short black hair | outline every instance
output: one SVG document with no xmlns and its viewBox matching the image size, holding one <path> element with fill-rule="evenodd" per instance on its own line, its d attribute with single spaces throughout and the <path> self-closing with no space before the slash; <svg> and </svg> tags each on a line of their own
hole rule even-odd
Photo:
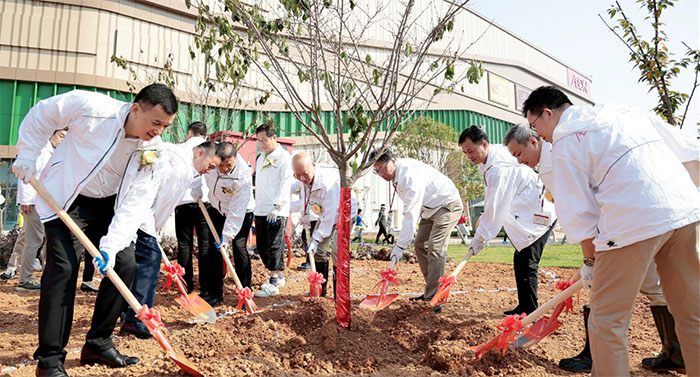
<svg viewBox="0 0 700 377">
<path fill-rule="evenodd" d="M 524 102 L 522 112 L 523 116 L 527 116 L 528 111 L 532 114 L 541 113 L 545 108 L 556 109 L 566 104 L 573 105 L 573 104 L 564 92 L 555 86 L 541 86 L 533 91 Z"/>
<path fill-rule="evenodd" d="M 237 151 L 235 145 L 229 142 L 225 141 L 222 141 L 218 143 L 217 154 L 221 157 L 222 161 L 232 157 L 236 157 L 237 155 Z"/>
<path fill-rule="evenodd" d="M 213 155 L 216 154 L 218 155 L 218 151 L 219 147 L 218 146 L 214 141 L 206 141 L 194 147 L 193 149 L 204 149 L 209 157 Z"/>
<path fill-rule="evenodd" d="M 255 133 L 256 135 L 261 132 L 265 132 L 266 136 L 269 137 L 276 137 L 276 128 L 274 125 L 268 124 L 263 124 L 259 126 L 256 129 Z"/>
<path fill-rule="evenodd" d="M 191 123 L 189 127 L 188 128 L 188 132 L 191 131 L 193 136 L 202 136 L 202 137 L 207 135 L 207 129 L 206 125 L 202 122 L 198 121 Z"/>
<path fill-rule="evenodd" d="M 145 107 L 144 105 L 151 106 L 155 106 L 160 105 L 167 114 L 172 115 L 178 113 L 178 102 L 176 97 L 170 88 L 163 84 L 152 84 L 141 89 L 134 99 L 134 103 L 138 103 L 140 106 Z M 145 110 L 150 109 L 148 106 Z"/>
<path fill-rule="evenodd" d="M 468 138 L 475 144 L 479 144 L 483 141 L 489 142 L 489 138 L 484 129 L 475 125 L 473 125 L 461 132 L 458 141 L 458 145 L 460 145 Z"/>
<path fill-rule="evenodd" d="M 386 149 L 377 159 L 377 162 L 387 162 L 395 158 L 394 155 L 390 149 Z M 377 155 L 379 153 L 378 150 L 375 150 L 370 153 L 369 158 L 370 161 L 374 159 Z"/>
</svg>

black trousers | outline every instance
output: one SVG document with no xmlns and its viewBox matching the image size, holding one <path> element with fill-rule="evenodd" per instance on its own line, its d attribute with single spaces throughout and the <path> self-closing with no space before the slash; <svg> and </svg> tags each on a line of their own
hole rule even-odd
<svg viewBox="0 0 700 377">
<path fill-rule="evenodd" d="M 551 231 L 551 226 L 548 231 L 533 243 L 527 247 L 519 251 L 515 250 L 513 260 L 515 277 L 520 311 L 529 313 L 535 310 L 538 306 L 538 297 L 537 293 L 538 281 L 538 267 L 544 247 Z"/>
<path fill-rule="evenodd" d="M 387 241 L 388 234 L 385 227 L 381 224 L 379 224 L 379 228 L 375 241 L 376 244 L 378 244 L 381 235 L 384 235 L 384 241 Z"/>
<path fill-rule="evenodd" d="M 194 231 L 196 231 L 199 254 L 198 267 L 199 265 L 200 291 L 206 291 L 202 286 L 202 282 L 203 276 L 202 271 L 206 269 L 202 259 L 206 259 L 209 253 L 210 237 L 210 231 L 203 215 L 197 203 L 189 203 L 177 206 L 175 210 L 175 220 L 176 236 L 178 243 L 177 262 L 185 269 L 185 274 L 183 277 L 186 283 L 189 294 L 194 290 L 193 279 L 193 271 Z M 205 203 L 206 208 L 210 207 L 209 203 Z"/>
<path fill-rule="evenodd" d="M 258 251 L 265 267 L 270 271 L 283 271 L 285 266 L 284 262 L 285 248 L 284 235 L 287 217 L 278 217 L 274 223 L 268 224 L 266 216 L 255 216 L 256 239 Z"/>
<path fill-rule="evenodd" d="M 46 264 L 41 280 L 41 293 L 39 303 L 39 346 L 33 355 L 38 361 L 38 366 L 44 368 L 56 367 L 64 363 L 66 355 L 65 347 L 69 339 L 73 319 L 75 294 L 82 249 L 79 242 L 59 218 L 45 223 L 45 230 L 47 246 Z M 111 336 L 125 301 L 110 280 L 106 278 L 101 282 L 95 305 L 90 329 L 87 334 L 85 346 L 100 351 L 113 347 Z M 98 247 L 100 238 L 106 234 L 114 213 L 113 209 L 115 196 L 98 199 L 78 196 L 67 212 L 92 242 Z M 131 283 L 135 272 L 133 244 L 117 254 L 114 269 L 127 286 Z"/>
<path fill-rule="evenodd" d="M 250 287 L 252 276 L 250 257 L 247 251 L 246 244 L 254 216 L 251 211 L 245 215 L 239 232 L 232 241 L 231 249 L 235 271 L 239 278 L 243 287 Z M 210 253 L 209 258 L 206 262 L 207 267 L 205 283 L 212 297 L 222 297 L 223 293 L 223 259 L 219 251 L 214 243 L 213 237 L 211 237 L 210 250 L 215 251 L 216 249 L 217 253 Z M 222 233 L 226 218 L 216 209 L 212 207 L 208 209 L 213 224 L 219 234 Z"/>
</svg>

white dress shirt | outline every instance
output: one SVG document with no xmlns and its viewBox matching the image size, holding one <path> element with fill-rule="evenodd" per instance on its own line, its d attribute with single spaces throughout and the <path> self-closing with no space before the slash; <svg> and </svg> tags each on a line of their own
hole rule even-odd
<svg viewBox="0 0 700 377">
<path fill-rule="evenodd" d="M 407 248 L 414 236 L 422 211 L 434 211 L 460 199 L 459 193 L 453 182 L 446 176 L 433 167 L 414 159 L 396 159 L 396 170 L 393 182 L 395 186 L 397 195 L 401 198 L 404 203 L 403 221 L 401 230 L 396 244 L 403 249 Z"/>
<path fill-rule="evenodd" d="M 209 198 L 211 205 L 221 213 L 226 219 L 222 233 L 222 236 L 231 239 L 235 238 L 241 228 L 246 213 L 253 212 L 255 205 L 252 189 L 252 169 L 239 153 L 236 157 L 236 166 L 227 174 L 221 174 L 217 168 L 213 170 L 204 176 L 204 178 L 209 190 Z"/>
<path fill-rule="evenodd" d="M 111 196 L 116 194 L 119 188 L 119 185 L 130 157 L 140 146 L 141 139 L 137 138 L 129 138 L 123 137 L 118 142 L 116 148 L 105 165 L 88 183 L 81 191 L 81 195 L 93 198 L 102 198 Z"/>
<path fill-rule="evenodd" d="M 204 202 L 209 202 L 207 187 L 203 183 L 203 179 L 198 172 L 194 171 L 194 176 L 192 177 L 192 181 L 185 191 L 185 193 L 182 198 L 178 203 L 178 205 L 185 204 L 195 203 L 194 199 L 192 198 L 191 191 L 193 187 L 201 186 L 202 191 L 203 195 L 202 200 Z M 191 149 L 198 146 L 206 141 L 203 137 L 197 136 L 193 136 L 181 144 Z"/>
<path fill-rule="evenodd" d="M 266 216 L 273 210 L 275 205 L 279 206 L 278 216 L 288 217 L 290 212 L 291 190 L 291 186 L 294 180 L 291 165 L 291 155 L 279 144 L 269 155 L 262 153 L 258 158 L 256 162 L 255 200 L 256 206 L 254 212 L 256 216 Z"/>
</svg>

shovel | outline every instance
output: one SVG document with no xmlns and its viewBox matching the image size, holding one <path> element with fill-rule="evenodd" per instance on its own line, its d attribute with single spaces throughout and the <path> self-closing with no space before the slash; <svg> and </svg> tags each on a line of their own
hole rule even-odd
<svg viewBox="0 0 700 377">
<path fill-rule="evenodd" d="M 170 263 L 167 256 L 159 245 L 163 260 L 165 265 L 164 269 L 168 274 L 163 290 L 167 289 L 169 292 L 171 283 L 174 281 L 182 296 L 176 298 L 175 301 L 199 318 L 208 323 L 216 323 L 216 314 L 213 308 L 196 293 L 194 292 L 188 294 L 183 280 L 181 276 L 184 274 L 182 267 L 177 264 L 177 262 Z"/>
<path fill-rule="evenodd" d="M 322 284 L 326 281 L 322 274 L 316 271 L 315 260 L 314 255 L 309 255 L 310 272 L 307 277 L 309 281 L 310 285 L 310 290 L 309 297 L 320 297 L 322 292 Z M 311 238 L 310 234 L 309 229 L 305 227 L 306 236 L 307 242 L 311 242 Z"/>
<path fill-rule="evenodd" d="M 203 376 L 190 361 L 176 353 L 176 352 L 170 344 L 163 330 L 165 329 L 159 312 L 145 305 L 141 305 L 115 271 L 111 268 L 107 270 L 105 275 L 109 278 L 135 313 L 138 313 L 137 318 L 141 319 L 147 327 L 149 331 L 172 360 L 183 370 L 190 375 L 197 377 Z M 40 182 L 35 177 L 31 177 L 30 183 L 41 197 L 47 202 L 54 211 L 81 243 L 92 257 L 101 257 L 101 254 L 83 232 L 66 212 L 55 200 Z"/>
<path fill-rule="evenodd" d="M 432 298 L 430 303 L 432 307 L 442 304 L 446 302 L 449 296 L 450 292 L 450 286 L 457 282 L 456 277 L 461 271 L 464 267 L 472 255 L 469 251 L 463 259 L 451 274 L 443 276 L 439 280 L 439 285 L 437 293 Z"/>
<path fill-rule="evenodd" d="M 228 255 L 228 251 L 218 247 L 219 250 L 227 266 L 227 270 L 232 276 L 235 282 L 238 302 L 237 309 L 242 310 L 244 303 L 248 314 L 254 314 L 263 311 L 263 309 L 258 309 L 252 299 L 253 294 L 249 287 L 243 287 L 238 276 L 237 275 Z M 203 214 L 213 236 L 217 240 L 221 240 L 202 201 L 198 199 L 198 204 Z"/>
<path fill-rule="evenodd" d="M 509 343 L 514 342 L 517 334 L 523 328 L 531 324 L 550 310 L 556 306 L 561 304 L 584 286 L 580 279 L 575 283 L 560 293 L 552 299 L 523 319 L 524 313 L 519 317 L 515 315 L 510 317 L 506 317 L 501 325 L 498 328 L 505 331 L 486 343 L 478 346 L 470 347 L 475 352 L 475 361 L 477 361 L 490 350 L 494 348 L 499 348 L 503 350 L 504 355 Z M 504 326 L 509 321 L 507 328 Z"/>
<path fill-rule="evenodd" d="M 381 271 L 382 279 L 372 288 L 375 289 L 380 288 L 380 295 L 368 295 L 360 304 L 361 308 L 372 310 L 380 310 L 391 304 L 398 296 L 398 294 L 386 294 L 387 291 L 390 284 L 398 286 L 400 283 L 394 278 L 397 272 L 394 268 L 396 264 L 396 259 L 392 258 L 389 267 Z"/>
</svg>

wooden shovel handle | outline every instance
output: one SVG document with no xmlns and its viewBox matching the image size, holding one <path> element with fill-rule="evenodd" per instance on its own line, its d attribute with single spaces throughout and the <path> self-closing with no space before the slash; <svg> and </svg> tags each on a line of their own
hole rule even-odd
<svg viewBox="0 0 700 377">
<path fill-rule="evenodd" d="M 465 256 L 455 269 L 450 275 L 455 277 L 459 274 L 466 264 L 471 257 L 473 255 L 471 255 L 468 250 L 467 253 Z"/>
<path fill-rule="evenodd" d="M 529 315 L 523 319 L 522 324 L 523 328 L 527 326 L 535 321 L 548 312 L 553 308 L 571 296 L 583 287 L 583 284 L 581 280 L 578 281 L 565 290 L 561 292 L 551 300 L 541 306 Z"/>
<path fill-rule="evenodd" d="M 315 260 L 314 255 L 310 255 L 308 256 L 311 272 L 316 272 Z M 310 229 L 306 227 L 304 227 L 304 232 L 305 230 L 307 243 L 309 245 L 312 240 L 311 236 Z"/>
<path fill-rule="evenodd" d="M 85 248 L 92 257 L 102 257 L 99 251 L 87 237 L 67 213 L 55 200 L 42 184 L 34 177 L 31 177 L 30 183 L 41 197 L 45 200 L 54 211 Z M 107 270 L 105 275 L 110 279 L 123 297 L 134 311 L 136 313 L 140 313 L 142 306 L 114 270 L 110 268 Z"/>
<path fill-rule="evenodd" d="M 230 272 L 234 279 L 236 285 L 238 289 L 243 289 L 243 287 L 238 276 L 237 275 L 228 255 L 225 251 L 220 248 L 218 248 L 227 266 L 227 270 Z M 210 217 L 206 208 L 201 200 L 198 200 L 198 204 L 203 214 L 212 234 L 214 237 L 217 243 L 222 241 L 218 234 Z"/>
</svg>

